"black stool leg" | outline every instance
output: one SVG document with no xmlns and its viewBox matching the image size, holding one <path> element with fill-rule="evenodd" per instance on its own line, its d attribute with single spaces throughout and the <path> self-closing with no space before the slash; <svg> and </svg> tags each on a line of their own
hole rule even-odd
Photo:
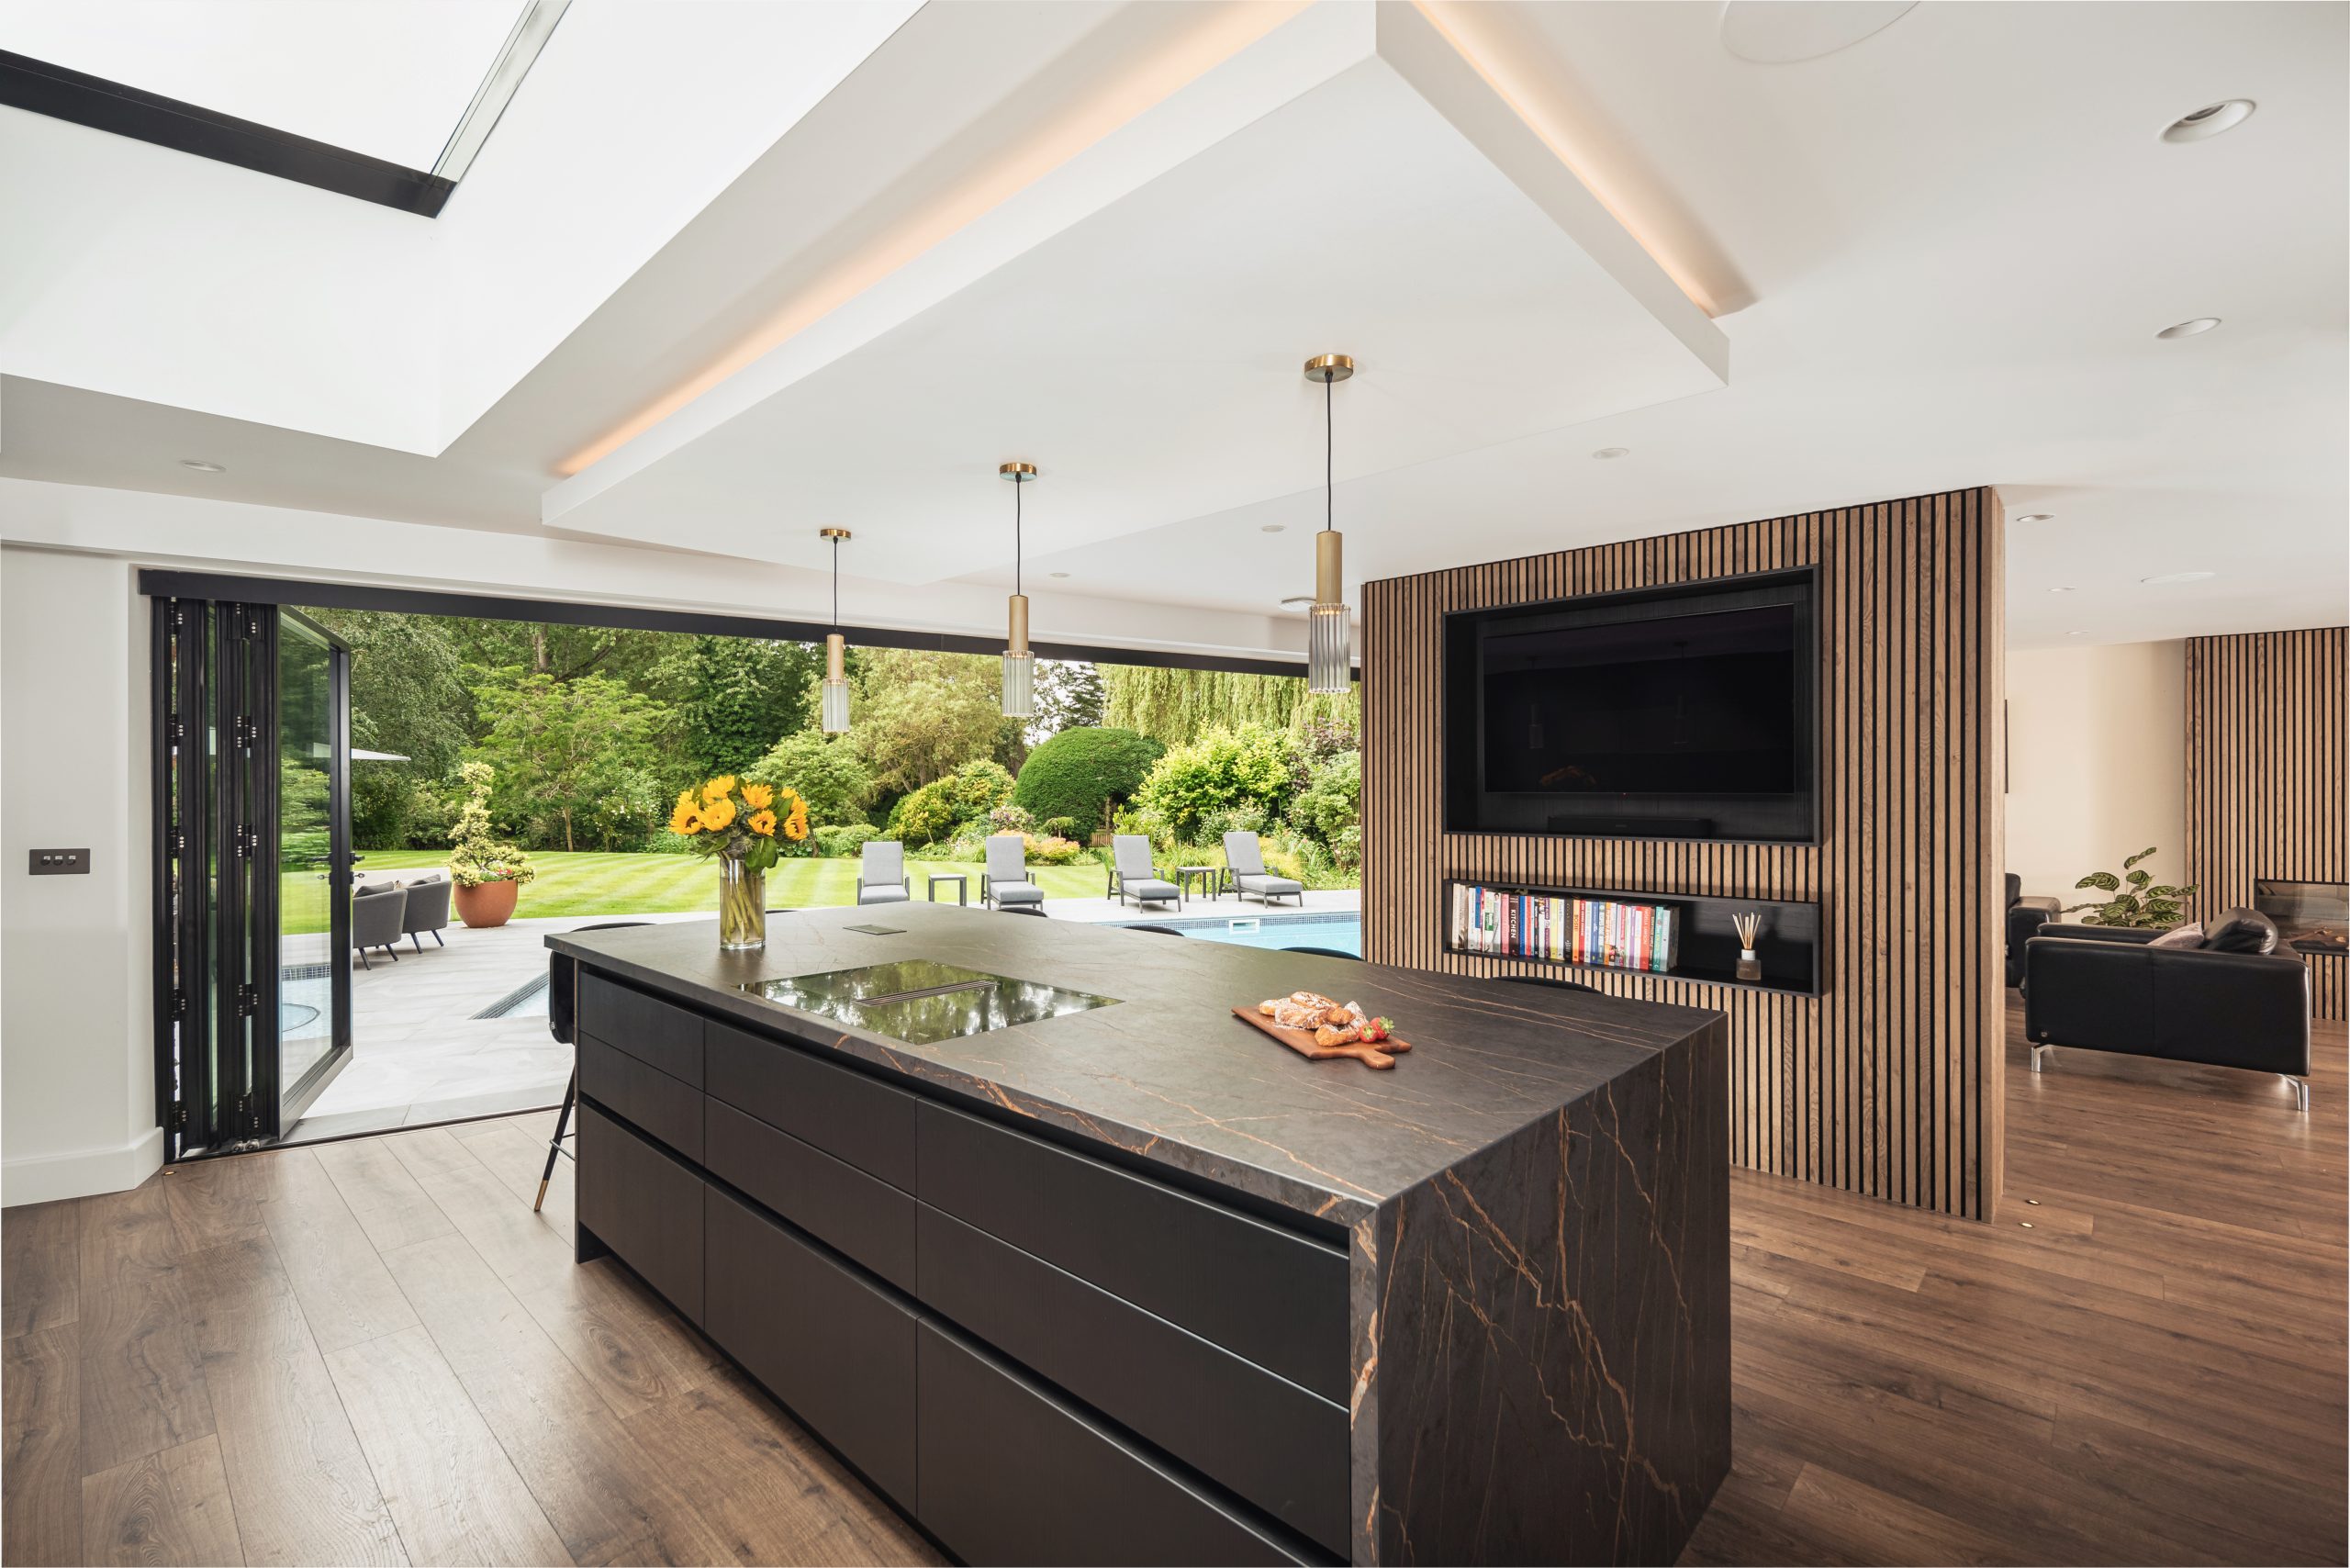
<svg viewBox="0 0 2350 1568">
<path fill-rule="evenodd" d="M 548 1154 L 533 1204 L 533 1214 L 540 1212 L 560 1150 L 560 1146 L 576 1102 L 577 1093 L 577 1073 L 576 1066 L 559 1111 L 557 1126 L 550 1141 Z"/>
</svg>

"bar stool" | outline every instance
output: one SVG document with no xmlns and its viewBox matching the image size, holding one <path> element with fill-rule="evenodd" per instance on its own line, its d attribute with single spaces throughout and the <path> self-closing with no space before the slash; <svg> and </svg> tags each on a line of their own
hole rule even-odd
<svg viewBox="0 0 2350 1568">
<path fill-rule="evenodd" d="M 575 1046 L 575 1065 L 559 1111 L 557 1126 L 548 1142 L 548 1152 L 532 1212 L 540 1213 L 558 1156 L 572 1154 L 563 1145 L 577 1099 L 578 1077 L 576 1050 L 576 962 L 567 955 L 554 952 L 549 958 L 548 1017 L 551 1035 L 560 1043 Z M 638 927 L 652 922 L 617 922 L 577 927 L 572 934 Z"/>
</svg>

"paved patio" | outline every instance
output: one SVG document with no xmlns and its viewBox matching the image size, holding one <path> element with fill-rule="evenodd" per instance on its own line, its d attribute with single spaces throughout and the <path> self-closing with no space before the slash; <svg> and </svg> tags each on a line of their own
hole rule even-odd
<svg viewBox="0 0 2350 1568">
<path fill-rule="evenodd" d="M 703 913 L 518 919 L 488 931 L 452 925 L 441 947 L 427 939 L 420 953 L 404 946 L 398 961 L 371 953 L 372 969 L 352 968 L 353 1058 L 285 1137 L 297 1142 L 554 1106 L 561 1100 L 572 1068 L 572 1049 L 550 1037 L 543 993 L 503 1017 L 476 1016 L 546 973 L 545 935 L 621 920 L 666 923 L 713 918 Z M 1045 905 L 1048 918 L 1093 923 L 1192 920 L 1219 917 L 1246 921 L 1302 912 L 1285 902 L 1270 909 L 1227 896 L 1143 909 L 1105 899 L 1049 899 Z M 1360 893 L 1350 890 L 1306 893 L 1303 913 L 1348 915 L 1360 910 Z M 942 902 L 953 902 L 952 888 L 941 887 Z"/>
</svg>

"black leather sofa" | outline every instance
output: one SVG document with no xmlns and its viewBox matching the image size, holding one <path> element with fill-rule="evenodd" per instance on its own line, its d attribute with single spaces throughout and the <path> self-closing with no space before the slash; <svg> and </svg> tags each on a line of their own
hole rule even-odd
<svg viewBox="0 0 2350 1568">
<path fill-rule="evenodd" d="M 2050 897 L 2023 897 L 2020 875 L 2010 872 L 2005 874 L 2005 984 L 2011 989 L 2022 985 L 2025 973 L 2025 945 L 2042 926 L 2059 920 L 2062 913 L 2061 900 Z"/>
<path fill-rule="evenodd" d="M 2280 1074 L 2293 1082 L 2300 1109 L 2307 1111 L 2311 1008 L 2308 968 L 2289 946 L 2280 948 L 2274 922 L 2252 911 L 2239 909 L 2213 920 L 2199 948 L 2152 946 L 2158 931 L 2050 924 L 2026 941 L 2026 1032 L 2034 1072 L 2053 1047 L 2078 1047 Z"/>
</svg>

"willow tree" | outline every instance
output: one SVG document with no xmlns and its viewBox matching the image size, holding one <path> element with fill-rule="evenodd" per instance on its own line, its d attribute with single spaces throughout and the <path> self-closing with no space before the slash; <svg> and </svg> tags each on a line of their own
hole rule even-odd
<svg viewBox="0 0 2350 1568">
<path fill-rule="evenodd" d="M 1270 728 L 1301 731 L 1313 720 L 1335 720 L 1352 726 L 1360 715 L 1357 692 L 1327 697 L 1309 694 L 1304 678 L 1204 670 L 1102 665 L 1099 666 L 1107 696 L 1102 723 L 1131 730 L 1173 746 L 1189 745 L 1205 732 L 1253 722 Z"/>
</svg>

